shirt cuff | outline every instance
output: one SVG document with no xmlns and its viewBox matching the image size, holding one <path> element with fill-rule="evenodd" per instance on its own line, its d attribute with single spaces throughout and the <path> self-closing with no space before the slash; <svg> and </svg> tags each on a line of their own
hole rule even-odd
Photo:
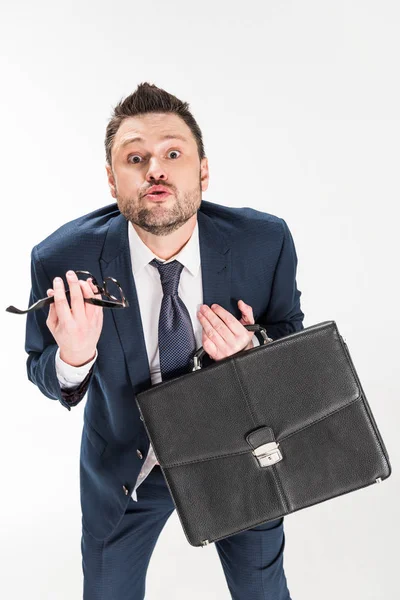
<svg viewBox="0 0 400 600">
<path fill-rule="evenodd" d="M 84 365 L 78 366 L 78 367 L 70 365 L 62 360 L 60 357 L 60 348 L 58 347 L 55 358 L 56 372 L 61 387 L 66 387 L 70 388 L 73 386 L 79 386 L 88 374 L 98 355 L 97 347 L 96 350 L 95 357 L 91 361 Z"/>
<path fill-rule="evenodd" d="M 260 342 L 257 336 L 255 335 L 257 334 L 254 334 L 252 339 L 253 345 L 253 347 L 260 346 Z"/>
</svg>

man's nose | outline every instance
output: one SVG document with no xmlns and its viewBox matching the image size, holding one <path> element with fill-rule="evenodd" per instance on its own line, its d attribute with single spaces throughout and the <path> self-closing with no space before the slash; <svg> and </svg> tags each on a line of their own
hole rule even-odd
<svg viewBox="0 0 400 600">
<path fill-rule="evenodd" d="M 146 179 L 151 181 L 161 179 L 164 181 L 167 180 L 167 173 L 163 165 L 156 158 L 152 158 L 149 163 L 149 167 L 146 175 Z"/>
</svg>

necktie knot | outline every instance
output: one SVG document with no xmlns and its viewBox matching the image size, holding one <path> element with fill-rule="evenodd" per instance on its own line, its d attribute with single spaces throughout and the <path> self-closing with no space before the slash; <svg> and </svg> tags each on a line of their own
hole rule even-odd
<svg viewBox="0 0 400 600">
<path fill-rule="evenodd" d="M 149 263 L 153 266 L 158 269 L 160 275 L 161 283 L 164 295 L 177 295 L 179 286 L 180 276 L 183 269 L 183 264 L 176 260 L 170 261 L 172 262 L 163 263 L 156 259 L 154 259 Z"/>
</svg>

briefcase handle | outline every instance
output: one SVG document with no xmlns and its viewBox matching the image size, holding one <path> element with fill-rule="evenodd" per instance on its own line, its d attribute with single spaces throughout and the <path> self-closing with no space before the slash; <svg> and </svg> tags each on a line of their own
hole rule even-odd
<svg viewBox="0 0 400 600">
<path fill-rule="evenodd" d="M 260 332 L 263 338 L 263 346 L 273 341 L 273 339 L 268 337 L 266 328 L 261 325 L 257 324 L 252 324 L 250 325 L 243 325 L 247 330 L 252 331 L 256 331 Z M 193 358 L 194 362 L 194 366 L 192 370 L 193 372 L 202 368 L 202 358 L 206 352 L 201 346 L 195 353 Z"/>
</svg>

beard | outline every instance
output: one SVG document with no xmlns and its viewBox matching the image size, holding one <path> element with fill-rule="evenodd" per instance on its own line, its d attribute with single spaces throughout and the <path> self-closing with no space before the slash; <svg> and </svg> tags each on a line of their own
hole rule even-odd
<svg viewBox="0 0 400 600">
<path fill-rule="evenodd" d="M 171 194 L 165 202 L 150 204 L 143 196 L 137 200 L 133 198 L 120 196 L 116 187 L 115 191 L 119 210 L 128 221 L 157 236 L 166 236 L 178 229 L 190 219 L 199 210 L 202 200 L 202 193 L 200 179 L 198 186 L 191 191 L 180 194 L 171 192 Z M 162 181 L 158 184 L 163 185 Z"/>
</svg>

